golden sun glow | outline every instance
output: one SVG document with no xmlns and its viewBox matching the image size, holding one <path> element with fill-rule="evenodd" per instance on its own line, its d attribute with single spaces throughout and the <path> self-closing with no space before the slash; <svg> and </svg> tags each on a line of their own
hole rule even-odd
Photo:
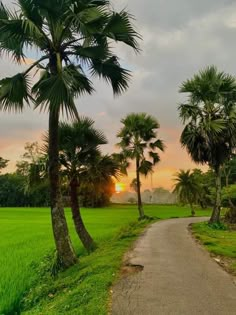
<svg viewBox="0 0 236 315">
<path fill-rule="evenodd" d="M 115 188 L 116 193 L 118 194 L 124 191 L 125 191 L 125 184 L 121 183 L 116 183 Z"/>
</svg>

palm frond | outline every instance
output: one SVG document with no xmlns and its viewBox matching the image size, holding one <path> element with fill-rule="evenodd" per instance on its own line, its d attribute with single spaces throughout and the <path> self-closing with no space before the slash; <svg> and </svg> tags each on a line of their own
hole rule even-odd
<svg viewBox="0 0 236 315">
<path fill-rule="evenodd" d="M 151 173 L 153 172 L 153 165 L 150 161 L 143 159 L 141 162 L 141 164 L 139 168 L 139 172 L 144 175 L 146 176 Z"/>
<path fill-rule="evenodd" d="M 160 157 L 158 153 L 150 151 L 149 154 L 149 155 L 153 162 L 153 165 L 155 165 L 160 162 Z"/>
<path fill-rule="evenodd" d="M 108 83 L 110 83 L 113 89 L 114 95 L 118 95 L 122 93 L 128 89 L 128 85 L 130 77 L 130 71 L 126 70 L 119 65 L 116 55 L 104 61 L 97 59 L 98 60 L 93 60 L 91 69 L 92 75 L 96 75 L 101 78 L 105 79 Z"/>
<path fill-rule="evenodd" d="M 115 12 L 112 13 L 108 21 L 108 22 L 103 31 L 103 34 L 108 37 L 116 41 L 121 41 L 135 49 L 137 51 L 139 51 L 139 47 L 137 39 L 138 39 L 142 38 L 140 36 L 135 30 L 131 23 L 131 21 L 133 18 L 129 13 L 123 10 L 119 13 Z"/>
<path fill-rule="evenodd" d="M 42 110 L 49 110 L 56 113 L 59 111 L 65 112 L 67 116 L 71 116 L 78 117 L 77 110 L 74 101 L 74 97 L 86 93 L 91 94 L 93 90 L 91 83 L 85 75 L 78 70 L 80 69 L 72 65 L 68 65 L 70 66 L 65 67 L 61 73 L 57 75 L 52 75 L 45 71 L 41 79 L 33 87 L 32 91 L 35 95 L 36 101 L 36 107 L 41 107 Z"/>
<path fill-rule="evenodd" d="M 165 149 L 165 145 L 163 141 L 159 139 L 158 138 L 155 142 L 151 143 L 150 144 L 150 148 L 154 150 L 157 149 L 161 150 L 162 151 L 166 150 Z"/>
<path fill-rule="evenodd" d="M 0 3 L 0 20 L 8 20 L 10 15 L 10 13 L 8 9 L 3 5 L 2 0 Z"/>
<path fill-rule="evenodd" d="M 6 78 L 0 81 L 0 110 L 7 111 L 13 111 L 15 112 L 22 111 L 25 103 L 29 104 L 29 100 L 31 99 L 30 94 L 30 84 L 29 77 L 26 75 L 20 73 L 10 78 Z"/>
<path fill-rule="evenodd" d="M 88 46 L 76 45 L 78 46 L 73 46 L 73 55 L 81 60 L 85 61 L 90 62 L 90 60 L 95 60 L 99 59 L 102 60 L 106 60 L 109 56 L 110 58 L 110 53 L 108 48 L 107 45 L 100 45 Z"/>
</svg>

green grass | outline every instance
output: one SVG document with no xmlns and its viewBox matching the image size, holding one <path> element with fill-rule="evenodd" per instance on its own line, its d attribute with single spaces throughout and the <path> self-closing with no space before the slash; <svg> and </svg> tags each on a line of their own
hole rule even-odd
<svg viewBox="0 0 236 315">
<path fill-rule="evenodd" d="M 227 229 L 225 230 L 218 230 L 211 227 L 206 223 L 198 223 L 192 225 L 192 229 L 195 236 L 207 249 L 211 253 L 220 257 L 227 262 L 225 265 L 226 269 L 236 275 L 236 231 Z"/>
<path fill-rule="evenodd" d="M 52 279 L 44 269 L 49 265 L 44 255 L 51 257 L 54 247 L 52 235 L 49 210 L 44 208 L 0 208 L 0 228 L 1 232 L 0 245 L 0 315 L 13 314 L 19 310 L 19 306 L 22 296 L 26 297 L 24 301 L 25 314 L 84 314 L 93 315 L 106 314 L 108 290 L 121 263 L 121 259 L 124 253 L 146 224 L 140 224 L 131 226 L 128 224 L 137 220 L 137 209 L 133 206 L 114 206 L 106 209 L 83 209 L 82 212 L 86 225 L 96 241 L 99 245 L 99 250 L 88 256 L 83 249 L 74 231 L 69 209 L 66 210 L 73 243 L 80 260 L 80 264 L 61 274 L 56 279 Z M 164 219 L 168 218 L 189 216 L 190 211 L 187 207 L 165 206 L 146 206 L 146 214 Z M 203 216 L 209 214 L 209 212 L 199 210 L 196 215 Z"/>
</svg>

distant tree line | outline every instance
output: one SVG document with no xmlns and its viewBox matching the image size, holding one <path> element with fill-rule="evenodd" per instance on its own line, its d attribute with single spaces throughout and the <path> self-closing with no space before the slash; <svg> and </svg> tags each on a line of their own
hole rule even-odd
<svg viewBox="0 0 236 315">
<path fill-rule="evenodd" d="M 47 157 L 40 149 L 40 145 L 36 142 L 31 143 L 26 143 L 25 148 L 25 152 L 21 158 L 16 164 L 16 169 L 13 173 L 0 174 L 0 207 L 39 207 L 50 206 L 49 183 L 47 169 Z M 81 174 L 81 184 L 76 188 L 81 206 L 95 208 L 107 206 L 110 204 L 110 199 L 115 191 L 115 185 L 114 180 L 112 177 L 117 171 L 117 163 L 114 162 L 115 171 L 112 172 L 110 163 L 113 163 L 112 157 L 99 155 L 93 160 L 93 163 L 88 171 L 83 170 L 83 174 Z M 65 169 L 61 169 L 61 182 L 63 202 L 66 207 L 70 206 L 70 201 L 69 192 L 70 194 L 69 184 Z M 0 171 L 7 167 L 9 161 L 2 158 L 0 158 Z M 103 176 L 101 176 L 101 172 L 104 172 Z"/>
</svg>

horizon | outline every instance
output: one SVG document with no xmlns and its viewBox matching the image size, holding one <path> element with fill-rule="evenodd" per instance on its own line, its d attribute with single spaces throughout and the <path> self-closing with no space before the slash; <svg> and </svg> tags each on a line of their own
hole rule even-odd
<svg viewBox="0 0 236 315">
<path fill-rule="evenodd" d="M 191 77 L 202 68 L 213 63 L 221 70 L 234 74 L 234 51 L 236 47 L 233 40 L 236 27 L 234 9 L 236 5 L 233 1 L 203 1 L 198 2 L 183 0 L 174 6 L 172 1 L 150 1 L 150 5 L 146 6 L 141 0 L 123 0 L 113 6 L 117 9 L 126 8 L 135 16 L 135 24 L 139 32 L 143 37 L 141 44 L 142 52 L 138 55 L 118 44 L 118 53 L 121 57 L 121 61 L 128 69 L 132 69 L 132 77 L 129 90 L 118 98 L 113 98 L 111 89 L 103 82 L 95 81 L 96 92 L 91 96 L 83 96 L 76 101 L 80 114 L 94 118 L 96 127 L 104 131 L 110 143 L 103 148 L 103 153 L 112 153 L 118 149 L 114 146 L 118 142 L 116 135 L 121 126 L 120 119 L 130 112 L 146 112 L 156 117 L 160 124 L 159 137 L 164 140 L 167 148 L 165 153 L 161 153 L 161 161 L 155 169 L 155 173 L 152 178 L 142 179 L 143 187 L 147 189 L 160 186 L 171 190 L 173 183 L 173 176 L 180 169 L 202 168 L 191 161 L 185 150 L 182 149 L 179 140 L 183 127 L 178 117 L 177 106 L 185 97 L 177 92 L 183 81 Z M 0 139 L 0 148 L 2 157 L 11 161 L 8 170 L 13 170 L 16 162 L 24 152 L 24 146 L 26 142 L 39 142 L 43 133 L 47 128 L 47 113 L 41 113 L 28 109 L 21 114 L 11 114 L 1 112 Z M 17 73 L 22 68 L 12 63 L 10 59 L 5 57 L 0 60 L 1 78 Z M 122 182 L 129 183 L 134 177 L 134 169 L 131 167 L 128 178 L 122 178 Z M 15 1 L 5 0 L 4 4 L 12 6 Z M 30 52 L 28 61 L 33 58 L 34 53 Z M 227 51 L 224 47 L 228 47 Z"/>
</svg>

